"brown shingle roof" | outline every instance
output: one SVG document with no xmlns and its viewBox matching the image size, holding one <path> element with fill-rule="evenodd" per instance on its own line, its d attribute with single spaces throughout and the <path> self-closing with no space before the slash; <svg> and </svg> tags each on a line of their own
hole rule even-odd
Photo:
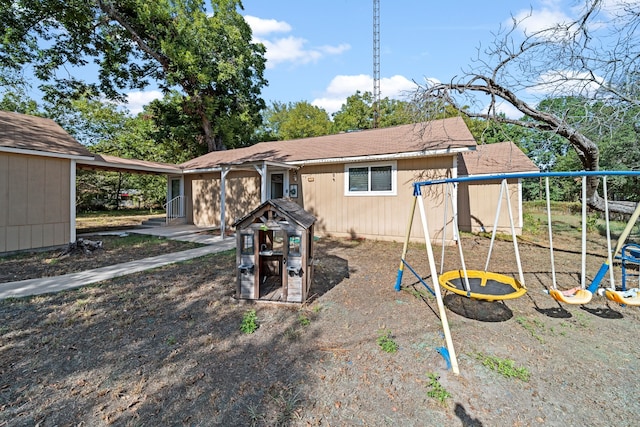
<svg viewBox="0 0 640 427">
<path fill-rule="evenodd" d="M 82 145 L 61 128 L 57 123 L 50 119 L 4 111 L 0 111 L 0 147 L 25 150 L 38 151 L 44 154 L 55 154 L 65 156 L 80 156 L 93 157 L 93 155 Z"/>
<path fill-rule="evenodd" d="M 458 175 L 461 176 L 491 174 L 524 172 L 539 172 L 539 168 L 512 142 L 503 142 L 498 143 L 478 145 L 475 151 L 464 152 L 458 154 Z"/>
<path fill-rule="evenodd" d="M 261 161 L 296 162 L 385 155 L 420 152 L 427 154 L 431 152 L 470 148 L 477 146 L 474 138 L 461 118 L 450 118 L 425 123 L 362 131 L 284 141 L 264 142 L 249 147 L 224 151 L 212 152 L 179 165 L 187 170 L 213 168 L 222 165 Z"/>
</svg>

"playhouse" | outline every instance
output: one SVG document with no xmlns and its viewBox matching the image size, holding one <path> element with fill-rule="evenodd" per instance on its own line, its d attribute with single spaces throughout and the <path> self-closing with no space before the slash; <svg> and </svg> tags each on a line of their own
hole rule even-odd
<svg viewBox="0 0 640 427">
<path fill-rule="evenodd" d="M 237 298 L 244 299 L 302 303 L 307 299 L 313 275 L 313 229 L 316 218 L 290 199 L 269 199 L 235 223 L 237 243 Z"/>
</svg>

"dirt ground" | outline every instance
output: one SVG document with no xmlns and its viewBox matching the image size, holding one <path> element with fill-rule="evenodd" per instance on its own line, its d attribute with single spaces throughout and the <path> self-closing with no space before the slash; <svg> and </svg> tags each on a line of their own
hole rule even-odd
<svg viewBox="0 0 640 427">
<path fill-rule="evenodd" d="M 302 307 L 256 304 L 235 300 L 235 256 L 233 251 L 141 273 L 58 294 L 0 301 L 0 426 L 206 425 L 241 426 L 634 426 L 640 415 L 640 396 L 639 308 L 620 306 L 598 296 L 585 306 L 561 306 L 543 292 L 551 284 L 548 249 L 521 241 L 520 250 L 528 293 L 519 299 L 502 302 L 481 302 L 450 294 L 445 296 L 448 318 L 461 373 L 454 376 L 438 349 L 445 345 L 436 301 L 407 270 L 400 293 L 394 290 L 402 245 L 398 243 L 324 239 L 318 241 L 312 301 Z M 580 244 L 558 237 L 556 260 L 559 286 L 570 289 L 580 281 Z M 489 269 L 512 276 L 516 271 L 512 243 L 497 242 Z M 464 244 L 468 267 L 482 269 L 489 239 L 471 236 Z M 407 260 L 422 276 L 429 276 L 424 246 L 412 245 Z M 587 261 L 589 279 L 603 262 L 603 247 L 591 248 Z M 252 335 L 239 331 L 244 314 L 255 309 L 259 327 Z M 396 353 L 383 352 L 377 341 L 385 330 L 398 345 Z M 460 265 L 455 247 L 446 250 L 446 268 L 455 269 Z M 486 366 L 490 360 L 511 360 L 513 364 L 495 371 Z M 524 379 L 504 376 L 499 373 L 525 372 Z"/>
</svg>

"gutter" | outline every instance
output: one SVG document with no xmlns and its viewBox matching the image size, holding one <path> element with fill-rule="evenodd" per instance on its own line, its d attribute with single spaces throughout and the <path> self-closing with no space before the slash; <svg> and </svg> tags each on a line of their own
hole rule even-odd
<svg viewBox="0 0 640 427">
<path fill-rule="evenodd" d="M 322 159 L 300 160 L 284 162 L 274 162 L 270 161 L 258 162 L 251 162 L 235 164 L 226 164 L 209 168 L 191 169 L 182 170 L 184 174 L 197 173 L 201 173 L 220 172 L 224 166 L 234 166 L 238 167 L 249 166 L 255 164 L 266 164 L 270 166 L 276 166 L 285 168 L 293 166 L 298 168 L 311 165 L 344 163 L 395 160 L 416 158 L 421 157 L 429 157 L 451 155 L 464 152 L 475 151 L 475 147 L 470 146 L 450 149 L 445 149 L 429 151 L 421 151 L 374 155 L 341 157 Z"/>
<path fill-rule="evenodd" d="M 374 161 L 395 160 L 408 159 L 420 157 L 428 157 L 450 155 L 462 152 L 475 151 L 470 149 L 471 147 L 465 147 L 463 148 L 447 149 L 428 151 L 408 152 L 392 154 L 369 155 L 363 156 L 330 158 L 326 159 L 304 160 L 287 162 L 292 165 L 303 166 L 318 164 L 343 163 L 356 162 Z"/>
</svg>

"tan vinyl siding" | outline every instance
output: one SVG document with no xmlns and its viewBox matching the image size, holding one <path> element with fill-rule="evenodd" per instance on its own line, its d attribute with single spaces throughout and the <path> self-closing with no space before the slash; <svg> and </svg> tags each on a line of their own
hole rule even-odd
<svg viewBox="0 0 640 427">
<path fill-rule="evenodd" d="M 186 196 L 191 206 L 192 217 L 186 219 L 198 226 L 220 226 L 220 199 L 221 185 L 220 181 L 221 173 L 199 174 L 185 177 Z M 226 175 L 226 204 L 225 221 L 227 225 L 231 225 L 235 220 L 242 217 L 260 204 L 260 181 L 256 172 L 248 171 L 233 171 Z"/>
<path fill-rule="evenodd" d="M 0 252 L 8 252 L 57 246 L 69 243 L 70 237 L 70 160 L 17 154 L 0 153 Z"/>
<path fill-rule="evenodd" d="M 304 167 L 298 172 L 302 198 L 297 200 L 303 204 L 303 208 L 317 217 L 316 228 L 317 232 L 328 235 L 403 241 L 413 201 L 413 182 L 431 177 L 442 177 L 449 173 L 453 160 L 451 156 L 436 157 L 397 161 L 397 195 L 345 196 L 345 182 L 346 176 L 344 164 L 336 164 Z M 426 196 L 427 216 L 434 239 L 442 228 L 442 198 Z M 412 231 L 412 240 L 419 240 L 424 237 L 417 209 Z"/>
<path fill-rule="evenodd" d="M 219 225 L 220 221 L 220 173 L 213 174 L 200 174 L 185 180 L 187 185 L 190 182 L 192 210 L 193 212 L 192 223 L 198 226 L 210 226 Z"/>
<path fill-rule="evenodd" d="M 500 180 L 479 182 L 461 183 L 459 189 L 458 207 L 459 211 L 459 226 L 461 231 L 478 232 L 484 231 L 492 233 L 500 195 Z M 516 234 L 521 234 L 522 228 L 522 221 L 520 213 L 520 183 L 516 180 L 508 180 L 508 189 Z M 499 217 L 497 231 L 501 233 L 511 234 L 509 212 L 506 197 L 503 196 Z"/>
</svg>

